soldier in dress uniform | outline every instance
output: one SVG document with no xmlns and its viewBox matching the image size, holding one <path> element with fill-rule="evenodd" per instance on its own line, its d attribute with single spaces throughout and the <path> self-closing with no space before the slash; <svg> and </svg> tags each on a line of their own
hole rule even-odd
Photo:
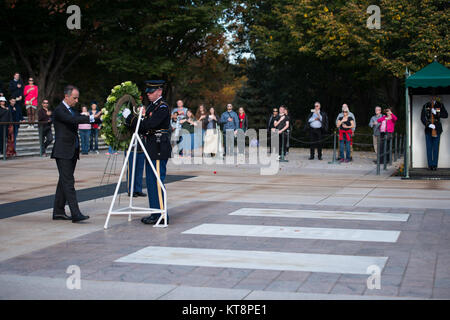
<svg viewBox="0 0 450 320">
<path fill-rule="evenodd" d="M 170 121 L 171 115 L 169 105 L 162 99 L 163 87 L 165 82 L 162 80 L 150 80 L 145 82 L 146 87 L 145 91 L 150 102 L 146 109 L 142 108 L 143 116 L 140 125 L 139 132 L 142 136 L 144 145 L 157 172 L 162 182 L 164 183 L 166 172 L 166 167 L 168 160 L 171 156 L 172 150 L 170 140 Z M 146 159 L 146 181 L 150 208 L 155 209 L 164 209 L 163 196 L 162 190 L 150 165 Z M 138 115 L 131 115 L 131 110 L 125 109 L 122 113 L 126 120 L 126 123 L 130 128 L 135 129 L 138 121 Z M 145 224 L 155 224 L 161 216 L 158 212 L 140 220 Z M 169 216 L 167 215 L 167 223 L 169 223 Z M 160 223 L 164 223 L 163 219 Z"/>
<path fill-rule="evenodd" d="M 432 96 L 431 101 L 427 102 L 423 107 L 421 113 L 421 120 L 425 128 L 425 132 L 427 155 L 427 160 L 429 169 L 433 171 L 437 170 L 439 154 L 440 137 L 443 131 L 442 126 L 441 119 L 448 118 L 448 113 L 446 109 L 442 103 L 438 100 L 436 94 L 436 90 L 432 90 Z"/>
</svg>

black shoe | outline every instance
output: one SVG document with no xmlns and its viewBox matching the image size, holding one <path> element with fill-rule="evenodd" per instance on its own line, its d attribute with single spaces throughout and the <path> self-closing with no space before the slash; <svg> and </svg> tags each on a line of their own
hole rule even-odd
<svg viewBox="0 0 450 320">
<path fill-rule="evenodd" d="M 314 156 L 310 156 L 309 159 L 310 160 L 314 160 Z"/>
<path fill-rule="evenodd" d="M 82 215 L 81 213 L 77 215 L 72 217 L 72 223 L 76 223 L 81 221 L 89 219 L 89 216 Z"/>
<path fill-rule="evenodd" d="M 151 216 L 145 217 L 141 219 L 141 222 L 145 224 L 156 224 L 156 223 L 160 217 L 160 214 L 152 214 Z M 163 218 L 160 223 L 163 224 L 165 220 Z M 167 223 L 168 225 L 169 223 L 169 217 Z"/>
<path fill-rule="evenodd" d="M 319 155 L 318 160 L 322 160 L 322 156 L 320 156 Z"/>
<path fill-rule="evenodd" d="M 69 216 L 64 213 L 62 214 L 53 214 L 53 220 L 72 220 L 72 217 Z"/>
<path fill-rule="evenodd" d="M 133 196 L 134 197 L 138 197 L 138 196 L 134 191 Z M 128 193 L 127 193 L 129 197 L 130 195 L 129 191 Z"/>
<path fill-rule="evenodd" d="M 135 192 L 133 195 L 133 197 L 145 197 L 148 195 L 142 192 Z"/>
</svg>

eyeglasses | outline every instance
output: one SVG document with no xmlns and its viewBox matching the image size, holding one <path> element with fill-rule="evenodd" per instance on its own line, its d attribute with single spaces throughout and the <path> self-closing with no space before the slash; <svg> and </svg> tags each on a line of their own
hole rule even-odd
<svg viewBox="0 0 450 320">
<path fill-rule="evenodd" d="M 349 113 L 346 111 L 342 112 L 345 113 Z"/>
</svg>

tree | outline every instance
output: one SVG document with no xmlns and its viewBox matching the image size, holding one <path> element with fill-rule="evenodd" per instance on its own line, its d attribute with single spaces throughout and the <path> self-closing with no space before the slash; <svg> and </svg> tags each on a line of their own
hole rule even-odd
<svg viewBox="0 0 450 320">
<path fill-rule="evenodd" d="M 171 100 L 176 90 L 177 77 L 197 60 L 202 59 L 212 50 L 217 53 L 223 42 L 219 39 L 224 30 L 219 22 L 228 1 L 197 1 L 159 0 L 143 3 L 137 0 L 75 1 L 37 0 L 24 1 L 18 0 L 8 0 L 0 5 L 3 24 L 0 34 L 5 41 L 0 43 L 1 49 L 8 49 L 0 52 L 2 56 L 8 55 L 16 64 L 15 68 L 22 66 L 29 75 L 35 77 L 40 88 L 40 98 L 49 98 L 62 83 L 66 74 L 72 72 L 71 79 L 78 78 L 78 74 L 83 74 L 103 84 L 105 77 L 116 79 L 125 76 L 130 80 L 140 83 L 149 78 L 162 78 L 169 83 L 168 96 Z M 82 17 L 81 30 L 69 30 L 66 26 L 66 20 L 70 17 L 66 12 L 67 6 L 78 3 Z M 102 70 L 103 74 L 89 73 L 93 60 L 101 66 L 94 70 Z M 80 65 L 87 69 L 79 69 Z"/>
<path fill-rule="evenodd" d="M 69 16 L 66 12 L 69 1 L 36 0 L 32 1 L 9 0 L 3 2 L 0 8 L 3 24 L 0 32 L 1 38 L 6 40 L 0 45 L 8 50 L 17 66 L 24 66 L 27 73 L 36 79 L 40 88 L 39 103 L 45 98 L 53 96 L 56 87 L 65 74 L 77 61 L 89 45 L 96 28 L 94 16 L 101 18 L 103 10 L 99 1 L 86 1 L 80 4 L 83 15 L 82 29 L 78 30 L 69 30 L 65 24 Z"/>
<path fill-rule="evenodd" d="M 177 92 L 175 87 L 178 77 L 186 71 L 187 66 L 192 66 L 202 60 L 209 59 L 208 55 L 211 50 L 217 53 L 223 46 L 223 27 L 219 22 L 228 1 L 196 1 L 158 0 L 149 2 L 143 7 L 140 1 L 124 1 L 121 5 L 119 21 L 111 29 L 105 30 L 105 45 L 101 48 L 102 52 L 100 62 L 108 67 L 110 71 L 132 71 L 141 76 L 149 77 L 159 77 L 169 82 L 168 93 L 169 102 L 173 103 Z"/>
<path fill-rule="evenodd" d="M 249 66 L 247 89 L 251 88 L 261 93 L 261 88 L 266 87 L 264 101 L 273 101 L 275 95 L 283 103 L 295 103 L 295 97 L 301 101 L 310 96 L 309 104 L 312 99 L 327 99 L 337 107 L 345 101 L 356 107 L 362 113 L 368 114 L 367 107 L 381 102 L 400 109 L 403 102 L 402 83 L 406 66 L 415 72 L 433 60 L 435 54 L 441 62 L 449 66 L 450 59 L 449 20 L 449 3 L 441 0 L 423 1 L 392 0 L 370 1 L 355 1 L 284 0 L 268 1 L 252 0 L 242 5 L 235 3 L 233 10 L 239 17 L 234 29 L 239 33 L 236 39 L 243 51 L 249 50 L 255 58 Z M 366 23 L 369 15 L 366 11 L 371 4 L 377 4 L 381 9 L 381 29 L 368 29 Z M 265 71 L 268 84 L 262 85 L 262 76 L 256 78 L 258 71 L 252 72 L 252 68 L 258 68 Z M 294 106 L 303 114 L 308 111 L 308 106 Z M 245 96 L 245 92 L 241 92 L 240 97 Z M 283 91 L 278 88 L 284 86 Z"/>
</svg>

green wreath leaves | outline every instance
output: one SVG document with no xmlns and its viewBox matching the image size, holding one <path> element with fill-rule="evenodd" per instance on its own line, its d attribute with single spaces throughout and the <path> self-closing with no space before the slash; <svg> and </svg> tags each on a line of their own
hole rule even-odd
<svg viewBox="0 0 450 320">
<path fill-rule="evenodd" d="M 102 122 L 102 127 L 100 133 L 103 140 L 115 150 L 126 150 L 130 142 L 132 134 L 129 128 L 125 126 L 125 120 L 122 116 L 122 112 L 126 107 L 133 111 L 136 107 L 141 105 L 140 93 L 138 87 L 130 81 L 126 81 L 119 85 L 116 85 L 112 90 L 106 101 L 104 108 L 102 108 L 102 114 L 101 118 Z"/>
</svg>

